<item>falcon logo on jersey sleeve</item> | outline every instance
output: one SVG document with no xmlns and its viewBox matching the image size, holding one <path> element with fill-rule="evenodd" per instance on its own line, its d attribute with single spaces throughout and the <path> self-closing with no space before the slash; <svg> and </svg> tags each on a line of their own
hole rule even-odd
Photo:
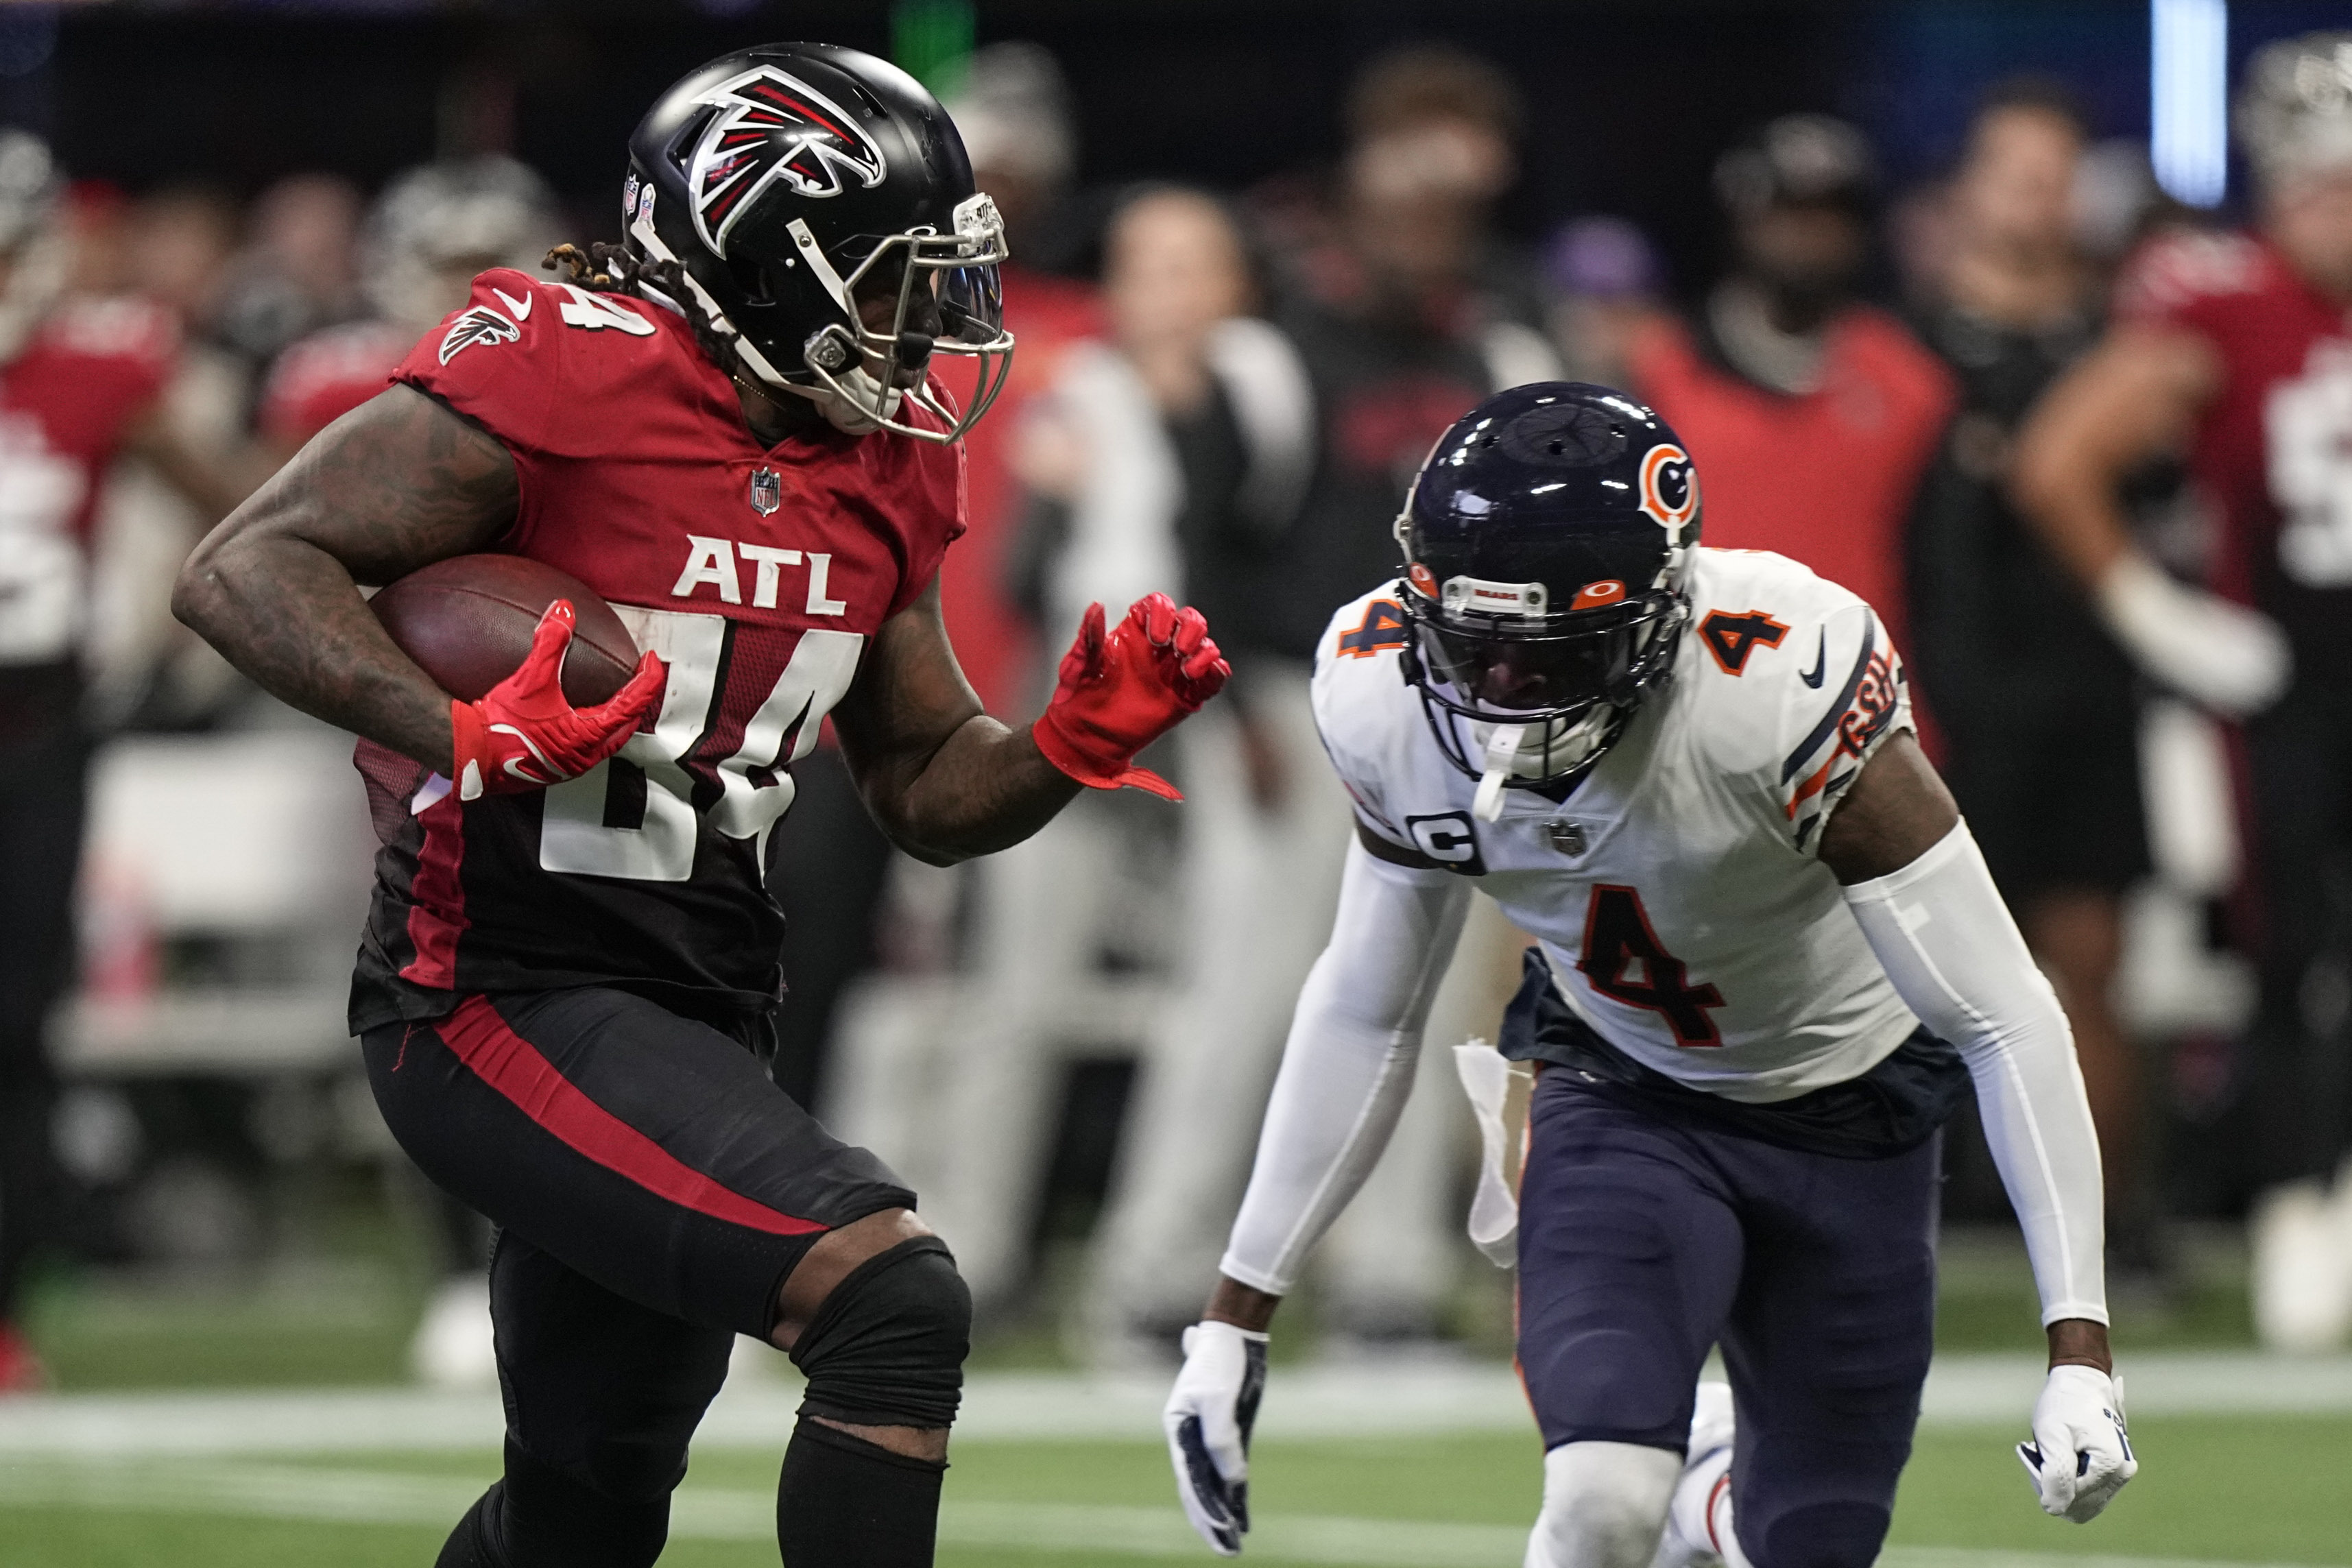
<svg viewBox="0 0 2352 1568">
<path fill-rule="evenodd" d="M 519 340 L 521 332 L 515 322 L 490 306 L 476 306 L 461 313 L 451 324 L 441 341 L 438 350 L 438 361 L 445 366 L 458 353 L 478 343 L 494 344 Z"/>
<path fill-rule="evenodd" d="M 1700 638 L 1720 668 L 1735 677 L 1743 674 L 1749 656 L 1757 646 L 1779 647 L 1790 628 L 1761 611 L 1737 612 L 1716 611 L 1706 616 L 1699 625 Z"/>
<path fill-rule="evenodd" d="M 1906 711 L 1906 675 L 1893 649 L 1884 642 L 1874 617 L 1866 622 L 1859 651 L 1843 687 L 1811 729 L 1784 760 L 1780 772 L 1784 810 L 1800 850 L 1807 847 L 1832 802 L 1856 776 L 1864 760 Z"/>
<path fill-rule="evenodd" d="M 803 197 L 827 198 L 840 194 L 851 177 L 868 190 L 883 182 L 887 168 L 883 153 L 849 114 L 792 76 L 772 66 L 761 66 L 731 79 L 698 100 L 720 110 L 699 134 L 688 170 L 698 234 L 723 257 L 730 229 L 768 185 L 782 181 Z"/>
</svg>

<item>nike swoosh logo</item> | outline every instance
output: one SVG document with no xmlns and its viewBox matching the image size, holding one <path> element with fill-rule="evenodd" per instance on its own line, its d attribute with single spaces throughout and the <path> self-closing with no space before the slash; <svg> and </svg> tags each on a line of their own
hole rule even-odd
<svg viewBox="0 0 2352 1568">
<path fill-rule="evenodd" d="M 494 286 L 492 291 L 499 300 L 507 306 L 517 324 L 527 319 L 536 298 L 527 292 L 520 300 L 507 295 Z"/>
<path fill-rule="evenodd" d="M 1817 662 L 1810 673 L 1801 673 L 1801 678 L 1809 686 L 1817 689 L 1821 687 L 1825 677 L 1826 636 L 1825 628 L 1820 633 L 1821 639 L 1817 651 Z"/>
</svg>

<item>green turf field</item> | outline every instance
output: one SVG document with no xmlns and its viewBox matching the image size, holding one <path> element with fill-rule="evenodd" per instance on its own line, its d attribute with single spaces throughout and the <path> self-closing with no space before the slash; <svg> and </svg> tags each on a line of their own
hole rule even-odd
<svg viewBox="0 0 2352 1568">
<path fill-rule="evenodd" d="M 2147 1418 L 2136 1430 L 2143 1473 L 2103 1520 L 2081 1528 L 2045 1519 L 2035 1510 L 2002 1429 L 1936 1429 L 1924 1434 L 1902 1496 L 1888 1568 L 2010 1568 L 2095 1558 L 2106 1568 L 2160 1563 L 2352 1564 L 2352 1417 Z M 8 1568 L 316 1568 L 429 1564 L 444 1529 L 496 1466 L 491 1455 L 342 1455 L 310 1461 L 0 1461 L 0 1563 Z M 1259 1561 L 1388 1568 L 1514 1568 L 1538 1486 L 1535 1448 L 1528 1438 L 1481 1434 L 1444 1438 L 1268 1442 L 1261 1446 L 1252 1490 L 1260 1522 L 1249 1556 Z M 1151 1559 L 1212 1561 L 1178 1518 L 1157 1447 L 1123 1441 L 1073 1444 L 993 1441 L 961 1444 L 950 1479 L 941 1563 L 950 1568 L 1009 1568 L 1023 1563 L 1111 1568 Z M 752 1452 L 702 1454 L 679 1497 L 673 1544 L 662 1562 L 675 1568 L 744 1568 L 774 1561 L 770 1519 L 773 1459 Z"/>
<path fill-rule="evenodd" d="M 2026 1371 L 2017 1388 L 1924 1428 L 1901 1500 L 1886 1568 L 2137 1568 L 2158 1564 L 2352 1564 L 2352 1401 L 2343 1372 L 2245 1363 L 2270 1387 L 2250 1407 L 2286 1411 L 2309 1378 L 2334 1378 L 2323 1401 L 2301 1414 L 2220 1414 L 2210 1382 L 2189 1406 L 2151 1398 L 2134 1426 L 2144 1470 L 2105 1519 L 2080 1528 L 2041 1516 L 2011 1450 L 2031 1397 L 2036 1341 L 2032 1279 L 2012 1233 L 1947 1235 L 1937 1339 L 1944 1352 L 2008 1352 Z M 496 1470 L 489 1447 L 436 1452 L 225 1453 L 206 1459 L 144 1457 L 135 1433 L 106 1457 L 62 1459 L 36 1441 L 0 1442 L 0 1568 L 428 1568 L 444 1532 Z M 102 1403 L 112 1390 L 380 1390 L 397 1384 L 421 1287 L 411 1260 L 380 1238 L 252 1275 L 215 1280 L 124 1275 L 55 1275 L 38 1296 L 31 1325 L 66 1394 Z M 1378 1568 L 1517 1568 L 1540 1483 L 1536 1445 L 1513 1408 L 1484 1428 L 1424 1438 L 1269 1433 L 1258 1448 L 1249 1561 Z M 957 1444 L 941 1533 L 946 1568 L 1114 1568 L 1150 1561 L 1214 1562 L 1181 1521 L 1160 1448 L 1133 1438 L 1152 1426 L 1157 1390 L 1099 1441 L 1038 1442 L 981 1427 Z M 773 1452 L 713 1447 L 698 1454 L 676 1509 L 669 1568 L 749 1568 L 772 1563 Z M 2189 1257 L 2189 1290 L 2161 1308 L 2122 1302 L 2116 1338 L 2126 1358 L 2244 1347 L 2243 1259 L 2230 1239 L 2206 1239 Z M 1467 1276 L 1456 1330 L 1480 1362 L 1508 1355 L 1508 1277 L 1480 1270 Z M 996 1327 L 975 1363 L 996 1372 L 1066 1364 L 1051 1315 Z M 1290 1367 L 1311 1362 L 1293 1315 L 1276 1358 Z M 286 1450 L 306 1441 L 249 1442 L 231 1415 L 222 1447 Z M 790 1389 L 771 1385 L 780 1406 L 754 1433 L 789 1427 Z M 368 1433 L 335 1429 L 335 1448 L 365 1448 Z M 494 1403 L 457 1440 L 497 1429 Z M 2015 1404 L 2015 1427 L 1953 1424 L 1990 1418 Z"/>
</svg>

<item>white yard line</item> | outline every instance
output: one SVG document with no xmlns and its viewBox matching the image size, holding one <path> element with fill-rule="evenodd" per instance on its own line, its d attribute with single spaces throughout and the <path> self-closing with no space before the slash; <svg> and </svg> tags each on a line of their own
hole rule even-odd
<svg viewBox="0 0 2352 1568">
<path fill-rule="evenodd" d="M 379 1471 L 173 1461 L 140 1464 L 34 1461 L 0 1464 L 0 1505 L 207 1514 L 444 1529 L 470 1505 L 479 1488 L 475 1480 Z M 1330 1516 L 1264 1518 L 1249 1536 L 1252 1559 L 1347 1568 L 1519 1568 L 1525 1542 L 1525 1528 Z M 942 1545 L 1207 1562 L 1206 1552 L 1174 1508 L 958 1501 L 950 1497 L 941 1511 Z M 769 1491 L 688 1486 L 677 1493 L 670 1531 L 680 1538 L 751 1542 L 773 1539 L 773 1497 Z M 1880 1568 L 2290 1568 L 2178 1559 L 1910 1547 L 1889 1550 Z"/>
<path fill-rule="evenodd" d="M 496 1396 L 385 1389 L 90 1395 L 0 1398 L 0 1454 L 194 1455 L 496 1449 L 503 1421 Z M 1531 1431 L 1524 1396 L 1508 1366 L 1473 1364 L 1450 1366 L 1280 1368 L 1276 1372 L 1258 1431 L 1268 1439 Z M 2125 1381 L 2133 1416 L 2352 1413 L 2352 1355 L 2294 1360 L 2240 1352 L 2128 1356 Z M 957 1435 L 969 1440 L 1158 1439 L 1164 1380 L 1044 1374 L 982 1374 L 971 1378 Z M 2040 1362 L 2027 1356 L 1948 1356 L 1937 1362 L 1925 1395 L 1923 1426 L 2021 1425 L 2042 1382 Z M 703 1447 L 778 1449 L 792 1428 L 801 1386 L 790 1376 L 737 1377 L 714 1405 L 697 1438 Z"/>
</svg>

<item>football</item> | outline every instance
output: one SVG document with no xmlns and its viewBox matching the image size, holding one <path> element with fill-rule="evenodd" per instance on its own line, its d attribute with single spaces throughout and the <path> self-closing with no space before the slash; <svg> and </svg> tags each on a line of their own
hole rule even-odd
<svg viewBox="0 0 2352 1568">
<path fill-rule="evenodd" d="M 574 707 L 593 706 L 612 697 L 632 674 L 640 654 L 629 632 L 607 602 L 578 580 L 551 566 L 519 556 L 483 553 L 456 557 L 428 565 L 383 588 L 370 603 L 394 643 L 452 695 L 466 701 L 477 700 L 521 664 L 541 616 L 556 598 L 569 599 L 576 612 L 575 632 L 562 668 L 562 690 Z"/>
</svg>

